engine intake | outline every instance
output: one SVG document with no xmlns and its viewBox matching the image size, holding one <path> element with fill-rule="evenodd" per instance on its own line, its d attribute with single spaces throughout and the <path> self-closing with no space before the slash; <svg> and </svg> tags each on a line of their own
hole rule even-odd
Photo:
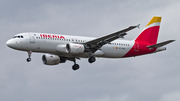
<svg viewBox="0 0 180 101">
<path fill-rule="evenodd" d="M 46 54 L 42 56 L 42 60 L 45 65 L 58 65 L 60 63 L 65 63 L 66 61 L 67 60 L 63 59 L 56 55 L 55 55 Z"/>
</svg>

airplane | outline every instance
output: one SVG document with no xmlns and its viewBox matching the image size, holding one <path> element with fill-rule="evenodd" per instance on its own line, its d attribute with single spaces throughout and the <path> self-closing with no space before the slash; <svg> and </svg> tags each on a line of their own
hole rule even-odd
<svg viewBox="0 0 180 101">
<path fill-rule="evenodd" d="M 160 27 L 161 17 L 155 16 L 154 16 L 142 31 L 138 37 L 133 40 L 125 40 L 123 39 L 126 34 L 127 36 L 127 32 L 138 27 L 139 27 L 139 25 L 135 26 L 131 26 L 129 27 L 114 33 L 101 37 L 97 38 L 91 37 L 78 36 L 64 35 L 55 34 L 43 33 L 30 32 L 22 33 L 16 35 L 12 38 L 7 41 L 6 44 L 9 47 L 13 49 L 22 51 L 26 51 L 28 54 L 27 62 L 31 62 L 31 56 L 32 52 L 45 53 L 42 57 L 42 60 L 45 65 L 57 65 L 60 63 L 64 63 L 68 60 L 74 62 L 74 64 L 72 67 L 73 70 L 78 70 L 80 67 L 76 62 L 77 59 L 84 58 L 88 58 L 89 63 L 91 63 L 95 62 L 97 57 L 104 58 L 120 58 L 133 57 L 141 55 L 149 54 L 158 52 L 166 50 L 166 47 L 163 47 L 163 46 L 172 42 L 176 40 L 170 40 L 159 43 L 157 43 L 158 35 Z"/>
</svg>

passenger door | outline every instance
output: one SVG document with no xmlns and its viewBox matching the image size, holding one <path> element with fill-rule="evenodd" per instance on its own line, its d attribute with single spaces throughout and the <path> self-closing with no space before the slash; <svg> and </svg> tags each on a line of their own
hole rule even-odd
<svg viewBox="0 0 180 101">
<path fill-rule="evenodd" d="M 30 39 L 30 43 L 35 43 L 35 35 L 37 35 L 33 33 L 29 33 Z"/>
</svg>

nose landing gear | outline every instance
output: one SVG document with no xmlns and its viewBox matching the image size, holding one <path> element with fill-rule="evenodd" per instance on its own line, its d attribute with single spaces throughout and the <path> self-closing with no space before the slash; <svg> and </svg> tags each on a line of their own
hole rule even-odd
<svg viewBox="0 0 180 101">
<path fill-rule="evenodd" d="M 31 61 L 31 57 L 32 51 L 28 51 L 28 58 L 26 59 L 28 63 L 29 62 Z"/>
</svg>

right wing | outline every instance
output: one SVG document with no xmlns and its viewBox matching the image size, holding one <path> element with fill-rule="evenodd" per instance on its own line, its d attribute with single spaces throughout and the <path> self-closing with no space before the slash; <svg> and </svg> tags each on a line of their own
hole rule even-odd
<svg viewBox="0 0 180 101">
<path fill-rule="evenodd" d="M 126 34 L 127 36 L 127 33 L 125 33 L 135 28 L 140 26 L 140 24 L 136 26 L 131 26 L 127 28 L 117 32 L 107 35 L 103 37 L 98 38 L 87 42 L 85 44 L 87 49 L 88 47 L 89 49 L 89 51 L 93 53 L 99 49 L 104 45 L 109 43 L 119 38 L 123 38 Z"/>
</svg>

